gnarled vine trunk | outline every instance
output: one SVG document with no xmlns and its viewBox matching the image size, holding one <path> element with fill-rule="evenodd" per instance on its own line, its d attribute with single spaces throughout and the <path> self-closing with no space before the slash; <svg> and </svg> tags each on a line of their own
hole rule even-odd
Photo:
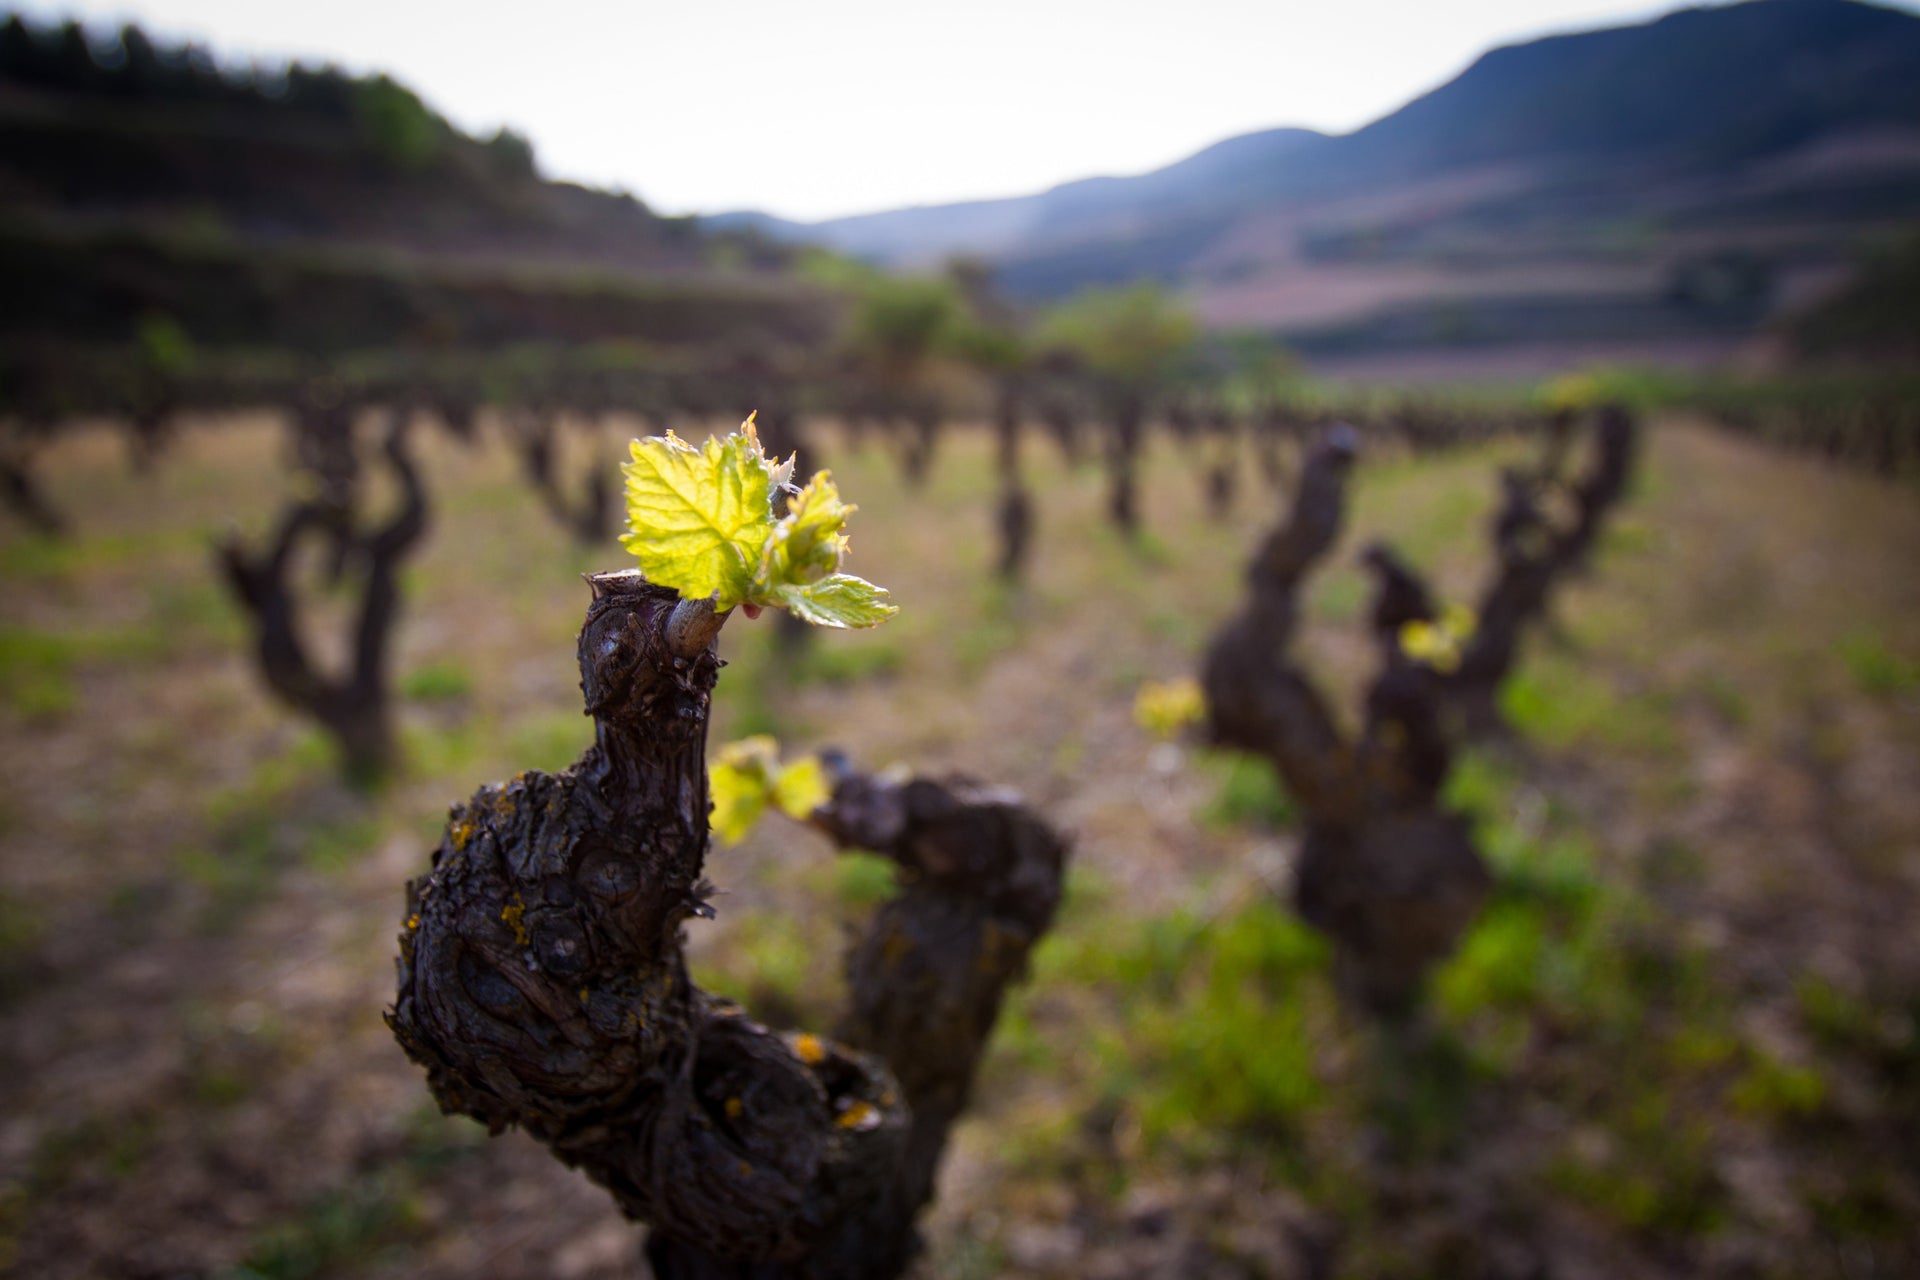
<svg viewBox="0 0 1920 1280">
<path fill-rule="evenodd" d="M 996 468 L 1000 484 L 1000 493 L 996 509 L 996 523 L 999 535 L 999 552 L 996 562 L 996 573 L 1004 582 L 1017 583 L 1024 577 L 1030 551 L 1034 519 L 1032 498 L 1024 482 L 1021 455 L 1021 393 L 1014 379 L 1003 377 L 996 393 L 995 418 Z"/>
<path fill-rule="evenodd" d="M 1467 735 L 1479 735 L 1499 726 L 1498 690 L 1513 669 L 1525 629 L 1546 613 L 1552 587 L 1561 576 L 1584 567 L 1605 521 L 1624 496 L 1638 448 L 1638 424 L 1628 412 L 1610 405 L 1599 412 L 1594 423 L 1592 456 L 1585 473 L 1568 488 L 1573 510 L 1570 522 L 1556 528 L 1541 508 L 1539 498 L 1548 485 L 1545 468 L 1533 474 L 1511 469 L 1501 472 L 1503 496 L 1491 529 L 1497 567 L 1479 598 L 1476 630 L 1462 651 L 1459 667 L 1446 677 L 1443 693 Z M 1570 443 L 1549 438 L 1549 457 L 1557 475 Z"/>
<path fill-rule="evenodd" d="M 1139 532 L 1140 524 L 1137 484 L 1138 464 L 1144 437 L 1146 406 L 1141 398 L 1130 393 L 1120 393 L 1115 396 L 1111 411 L 1110 433 L 1107 441 L 1108 497 L 1107 505 L 1109 520 L 1129 538 Z"/>
<path fill-rule="evenodd" d="M 1367 695 L 1364 726 L 1357 742 L 1344 736 L 1319 690 L 1293 662 L 1289 650 L 1300 607 L 1299 590 L 1309 571 L 1334 547 L 1344 519 L 1347 478 L 1357 441 L 1352 429 L 1339 425 L 1308 455 L 1288 519 L 1265 541 L 1248 570 L 1248 604 L 1217 635 L 1205 659 L 1202 680 L 1213 741 L 1269 758 L 1307 819 L 1293 889 L 1301 916 L 1333 939 L 1343 990 L 1379 1014 L 1400 1015 L 1415 1003 L 1428 970 L 1450 952 L 1483 903 L 1491 881 L 1463 819 L 1441 808 L 1439 796 L 1451 759 L 1441 722 L 1437 676 L 1391 647 Z"/>
<path fill-rule="evenodd" d="M 720 665 L 713 646 L 723 617 L 630 574 L 598 575 L 579 645 L 582 685 L 596 740 L 575 765 L 555 776 L 531 771 L 456 806 L 428 876 L 410 884 L 391 1027 L 443 1106 L 502 1129 L 516 1124 L 609 1191 L 626 1215 L 653 1225 L 646 1252 L 656 1274 L 668 1280 L 696 1277 L 894 1277 L 919 1248 L 913 1219 L 928 1199 L 950 1125 L 962 1109 L 1002 997 L 1051 919 L 1061 893 L 1065 843 L 1010 796 L 961 781 L 880 782 L 840 765 L 832 797 L 813 820 L 841 844 L 879 851 L 902 866 L 902 890 L 879 910 L 848 958 L 852 1004 L 833 1038 L 772 1031 L 690 981 L 683 951 L 683 923 L 710 914 L 704 877 L 709 803 L 704 759 L 711 694 Z"/>
<path fill-rule="evenodd" d="M 376 529 L 360 530 L 351 522 L 350 499 L 326 491 L 288 506 L 274 535 L 260 552 L 250 551 L 236 535 L 217 545 L 217 556 L 227 582 L 253 621 L 259 663 L 269 688 L 282 702 L 317 719 L 338 743 L 348 777 L 363 782 L 375 780 L 391 769 L 394 759 L 388 655 L 400 600 L 399 569 L 427 530 L 426 492 L 406 447 L 406 420 L 396 415 L 382 449 L 400 484 L 402 505 L 391 521 Z M 329 540 L 335 575 L 351 562 L 361 565 L 364 576 L 349 665 L 343 673 L 330 676 L 319 669 L 301 636 L 298 593 L 292 577 L 294 551 L 304 538 L 319 535 Z"/>
<path fill-rule="evenodd" d="M 22 424 L 0 423 L 0 502 L 13 511 L 37 532 L 50 537 L 64 536 L 68 531 L 68 521 L 46 496 L 34 472 L 32 455 L 44 432 Z"/>
</svg>

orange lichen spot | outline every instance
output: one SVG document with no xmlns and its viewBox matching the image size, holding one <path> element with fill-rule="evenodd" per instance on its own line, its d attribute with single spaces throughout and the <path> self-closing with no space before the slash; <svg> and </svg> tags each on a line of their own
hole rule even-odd
<svg viewBox="0 0 1920 1280">
<path fill-rule="evenodd" d="M 737 1119 L 742 1115 L 744 1108 L 742 1100 L 737 1097 L 730 1097 L 725 1100 L 724 1109 L 725 1115 L 730 1119 Z"/>
<path fill-rule="evenodd" d="M 793 1049 L 802 1062 L 810 1066 L 820 1064 L 825 1058 L 825 1051 L 818 1037 L 810 1033 L 801 1033 L 793 1038 Z"/>
<path fill-rule="evenodd" d="M 470 844 L 478 829 L 478 824 L 462 811 L 461 816 L 451 819 L 448 826 L 448 837 L 454 851 L 462 851 Z"/>
<path fill-rule="evenodd" d="M 582 1005 L 589 1003 L 590 996 L 590 992 L 588 988 L 584 987 L 578 991 L 578 999 Z"/>
<path fill-rule="evenodd" d="M 500 918 L 510 926 L 514 933 L 516 941 L 521 946 L 529 945 L 530 937 L 522 922 L 526 908 L 517 892 L 507 905 L 502 908 Z"/>
<path fill-rule="evenodd" d="M 834 1122 L 837 1128 L 844 1130 L 852 1130 L 865 1127 L 874 1110 L 867 1102 L 856 1100 L 837 1116 Z"/>
<path fill-rule="evenodd" d="M 420 917 L 418 913 L 414 913 L 409 915 L 405 923 L 405 929 L 409 932 L 415 931 L 419 928 L 420 922 Z"/>
<path fill-rule="evenodd" d="M 738 1174 L 742 1177 L 750 1176 L 753 1172 L 753 1168 L 751 1164 L 743 1159 L 738 1162 L 737 1168 Z"/>
</svg>

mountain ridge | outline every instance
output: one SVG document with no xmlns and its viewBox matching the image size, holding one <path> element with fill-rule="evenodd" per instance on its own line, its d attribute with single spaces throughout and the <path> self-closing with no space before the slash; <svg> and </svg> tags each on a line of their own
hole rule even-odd
<svg viewBox="0 0 1920 1280">
<path fill-rule="evenodd" d="M 926 265 L 952 253 L 998 257 L 1013 251 L 1127 230 L 1166 216 L 1216 215 L 1262 201 L 1323 197 L 1454 169 L 1519 160 L 1565 164 L 1583 158 L 1647 165 L 1734 162 L 1847 128 L 1894 124 L 1920 129 L 1920 19 L 1900 10 L 1846 0 L 1753 0 L 1741 5 L 1680 9 L 1643 24 L 1548 36 L 1489 49 L 1456 77 L 1344 136 L 1290 127 L 1236 135 L 1145 175 L 1078 179 L 1030 195 L 887 210 L 805 224 L 746 214 L 720 215 L 719 225 L 750 223 L 784 238 L 805 238 L 892 265 Z M 1785 91 L 1756 97 L 1751 82 L 1778 73 Z M 1743 76 L 1707 74 L 1715 60 L 1747 66 Z"/>
</svg>

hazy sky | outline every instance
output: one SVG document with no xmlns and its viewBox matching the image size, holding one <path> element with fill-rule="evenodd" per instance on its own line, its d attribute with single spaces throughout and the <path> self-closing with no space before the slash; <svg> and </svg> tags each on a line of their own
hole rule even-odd
<svg viewBox="0 0 1920 1280">
<path fill-rule="evenodd" d="M 1534 35 L 1645 19 L 1678 5 L 1620 0 L 1172 0 L 977 0 L 963 5 L 894 0 L 541 0 L 518 6 L 475 0 L 73 0 L 27 5 L 31 14 L 139 21 L 151 34 L 199 38 L 227 57 L 304 58 L 394 74 L 462 128 L 485 134 L 504 122 L 531 137 L 547 175 L 629 190 L 666 213 L 754 208 L 804 220 L 918 203 L 1025 193 L 1076 177 L 1144 172 L 1233 134 L 1284 124 L 1346 132 L 1452 77 L 1485 48 Z"/>
</svg>

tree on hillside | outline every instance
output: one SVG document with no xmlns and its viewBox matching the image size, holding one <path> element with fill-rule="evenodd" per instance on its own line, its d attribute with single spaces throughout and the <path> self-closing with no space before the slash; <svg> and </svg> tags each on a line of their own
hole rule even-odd
<svg viewBox="0 0 1920 1280">
<path fill-rule="evenodd" d="M 1084 291 L 1043 318 L 1040 339 L 1078 354 L 1095 388 L 1110 430 L 1107 455 L 1110 478 L 1109 515 L 1116 525 L 1130 534 L 1139 526 L 1136 476 L 1146 417 L 1154 401 L 1171 386 L 1192 354 L 1199 330 L 1194 317 L 1153 284 L 1144 283 L 1120 289 Z"/>
<path fill-rule="evenodd" d="M 994 293 L 984 268 L 968 260 L 959 260 L 949 265 L 949 275 L 966 299 L 966 313 L 949 342 L 956 355 L 990 384 L 1000 492 L 996 515 L 1001 544 L 996 571 L 1005 581 L 1017 581 L 1023 574 L 1032 534 L 1033 502 L 1023 480 L 1020 451 L 1020 434 L 1033 368 L 1035 351 L 1012 307 Z"/>
<path fill-rule="evenodd" d="M 861 287 L 845 343 L 874 387 L 889 417 L 906 425 L 901 445 L 903 471 L 910 484 L 921 485 L 927 476 L 936 443 L 942 409 L 935 387 L 937 361 L 962 317 L 961 301 L 951 281 L 942 278 L 873 276 Z"/>
</svg>

